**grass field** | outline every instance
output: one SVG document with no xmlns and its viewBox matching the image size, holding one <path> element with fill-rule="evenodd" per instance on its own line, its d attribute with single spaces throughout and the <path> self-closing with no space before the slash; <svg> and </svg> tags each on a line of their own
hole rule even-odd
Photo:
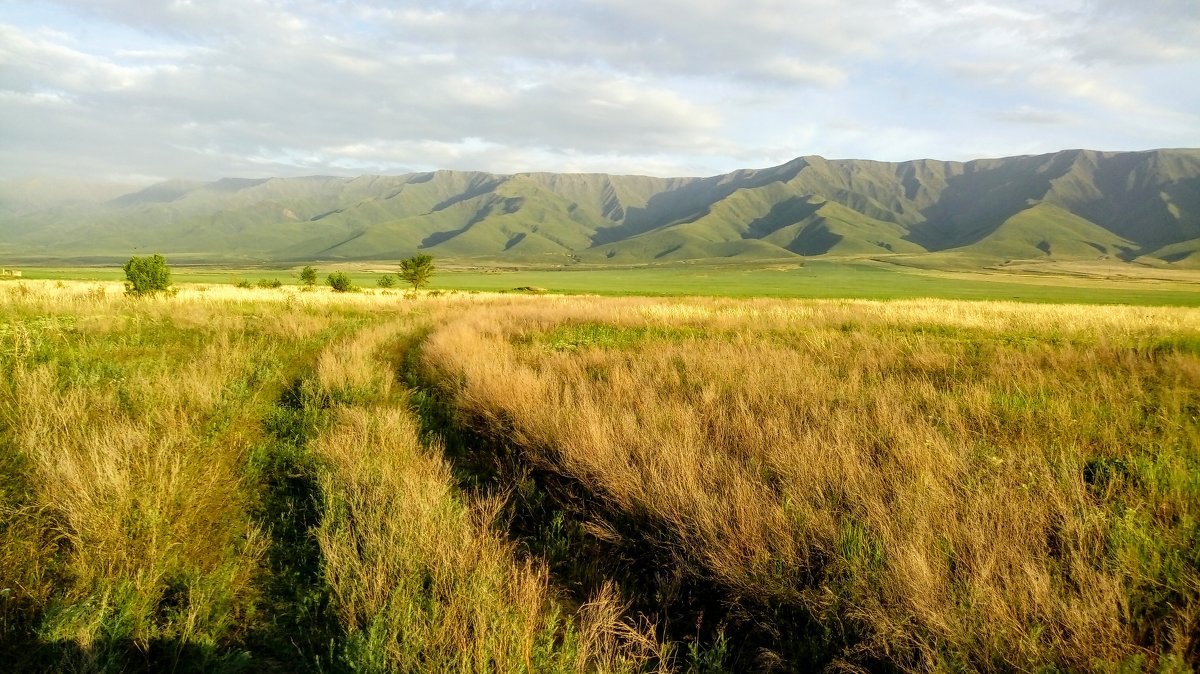
<svg viewBox="0 0 1200 674">
<path fill-rule="evenodd" d="M 186 284 L 172 297 L 128 299 L 113 282 L 28 280 L 0 283 L 0 659 L 22 671 L 372 671 L 508 672 L 1009 671 L 1191 671 L 1200 661 L 1200 312 L 1188 307 L 1114 307 L 945 300 L 654 298 L 479 293 L 350 293 Z"/>
<path fill-rule="evenodd" d="M 580 671 L 642 671 L 661 649 L 650 626 L 623 623 L 620 604 L 611 588 L 566 602 L 551 586 L 543 563 L 515 552 L 513 544 L 491 528 L 497 502 L 458 494 L 436 439 L 423 439 L 403 389 L 396 386 L 396 365 L 422 323 L 418 313 L 387 298 L 238 290 L 184 291 L 169 299 L 128 300 L 115 284 L 12 283 L 0 291 L 0 367 L 5 372 L 0 397 L 0 660 L 20 671 Z"/>
<path fill-rule="evenodd" d="M 502 292 L 531 287 L 553 293 L 592 294 L 624 296 L 690 296 L 895 299 L 928 297 L 948 299 L 1168 306 L 1200 306 L 1200 274 L 1189 274 L 1173 280 L 1157 279 L 1158 270 L 1143 270 L 1146 276 L 1139 278 L 1137 268 L 1126 265 L 1108 271 L 1119 275 L 1107 278 L 1097 273 L 1080 274 L 1069 268 L 1047 267 L 1047 273 L 1037 273 L 1037 267 L 1019 270 L 1025 273 L 939 271 L 864 260 L 810 261 L 802 265 L 685 264 L 661 267 L 549 269 L 502 268 L 483 270 L 453 266 L 434 275 L 431 289 Z M 220 284 L 276 279 L 285 284 L 297 284 L 297 269 L 175 267 L 174 280 L 183 283 Z M 97 280 L 114 281 L 124 278 L 118 267 L 75 267 L 71 268 L 28 268 L 23 271 L 29 279 Z M 384 273 L 395 275 L 395 264 L 374 263 L 319 267 L 321 282 L 330 269 L 344 269 L 361 287 L 372 288 Z"/>
</svg>

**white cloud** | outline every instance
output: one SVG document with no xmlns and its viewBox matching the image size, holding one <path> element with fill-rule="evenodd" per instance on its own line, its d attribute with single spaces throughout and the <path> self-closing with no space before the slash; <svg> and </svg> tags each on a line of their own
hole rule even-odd
<svg viewBox="0 0 1200 674">
<path fill-rule="evenodd" d="M 908 156 L 964 157 L 982 150 L 1001 154 L 1081 145 L 1107 149 L 1196 144 L 1200 99 L 1180 82 L 1200 80 L 1200 21 L 1192 0 L 1064 0 L 1051 5 L 1037 0 L 661 0 L 328 2 L 321 0 L 150 2 L 143 0 L 70 0 L 49 4 L 11 0 L 0 12 L 0 173 L 89 171 L 205 177 L 238 174 L 383 171 L 444 166 L 490 170 L 600 170 L 711 173 L 808 154 L 898 159 Z"/>
<path fill-rule="evenodd" d="M 1027 105 L 1022 105 L 1014 109 L 997 111 L 992 115 L 996 120 L 1020 124 L 1047 125 L 1059 125 L 1071 123 L 1074 118 L 1070 115 L 1052 110 L 1035 108 Z"/>
</svg>

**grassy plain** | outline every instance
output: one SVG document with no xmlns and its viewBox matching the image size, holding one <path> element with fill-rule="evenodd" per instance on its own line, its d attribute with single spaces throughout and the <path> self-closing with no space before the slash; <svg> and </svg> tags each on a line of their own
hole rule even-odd
<svg viewBox="0 0 1200 674">
<path fill-rule="evenodd" d="M 1065 303 L 1200 306 L 1200 273 L 1180 271 L 1173 278 L 1166 271 L 1122 265 L 1081 269 L 1067 265 L 1018 265 L 1010 271 L 994 270 L 954 271 L 954 265 L 916 267 L 900 256 L 893 264 L 870 259 L 827 260 L 775 264 L 685 264 L 627 267 L 586 267 L 555 269 L 531 267 L 478 268 L 450 263 L 433 277 L 431 289 L 500 292 L 532 287 L 552 293 L 622 296 L 684 296 L 897 299 L 926 297 L 948 299 Z M 277 279 L 286 285 L 297 285 L 298 268 L 234 268 L 197 266 L 174 268 L 176 282 L 219 285 Z M 118 281 L 124 277 L 119 267 L 34 267 L 23 269 L 29 279 Z M 396 274 L 396 264 L 383 262 L 317 266 L 322 284 L 329 270 L 345 270 L 357 285 L 371 289 L 384 273 Z"/>
<path fill-rule="evenodd" d="M 754 671 L 782 662 L 803 669 L 827 666 L 918 671 L 1184 669 L 1195 664 L 1200 613 L 1200 319 L 1195 310 L 945 302 L 674 302 L 577 300 L 569 304 L 496 307 L 462 316 L 427 340 L 424 363 L 444 385 L 465 420 L 523 447 L 525 461 L 578 487 L 584 497 L 573 506 L 584 538 L 589 530 L 624 557 L 653 546 L 676 577 L 658 584 L 679 589 L 695 578 L 711 584 L 702 591 L 675 591 L 673 611 L 710 626 L 710 639 L 734 633 L 750 644 L 725 663 Z"/>
<path fill-rule="evenodd" d="M 29 280 L 0 285 L 0 659 L 26 670 L 571 672 L 575 671 L 1186 671 L 1197 666 L 1200 635 L 1200 310 L 1186 307 L 1096 306 L 1004 302 L 590 297 L 485 293 L 353 293 L 185 284 L 172 298 L 126 299 L 116 283 Z"/>
<path fill-rule="evenodd" d="M 420 325 L 414 306 L 391 297 L 192 287 L 170 298 L 131 300 L 114 284 L 14 282 L 0 289 L 0 366 L 4 374 L 0 397 L 0 660 L 21 671 L 527 671 L 644 671 L 659 649 L 651 631 L 624 622 L 612 589 L 564 603 L 550 585 L 544 564 L 522 556 L 490 525 L 496 504 L 457 494 L 435 439 L 424 444 L 402 390 L 393 390 L 398 350 Z"/>
</svg>

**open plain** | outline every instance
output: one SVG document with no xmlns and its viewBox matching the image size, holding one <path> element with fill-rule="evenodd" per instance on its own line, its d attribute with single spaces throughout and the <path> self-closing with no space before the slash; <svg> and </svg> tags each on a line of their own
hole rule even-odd
<svg viewBox="0 0 1200 674">
<path fill-rule="evenodd" d="M 32 671 L 672 671 L 1187 671 L 1197 665 L 1200 595 L 1200 308 L 944 300 L 638 298 L 453 291 L 345 293 L 182 283 L 174 295 L 136 299 L 109 282 L 16 280 L 0 283 L 0 593 L 0 659 Z"/>
</svg>

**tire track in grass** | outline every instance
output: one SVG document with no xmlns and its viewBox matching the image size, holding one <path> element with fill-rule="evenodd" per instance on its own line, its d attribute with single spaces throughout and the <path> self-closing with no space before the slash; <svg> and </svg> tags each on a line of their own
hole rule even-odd
<svg viewBox="0 0 1200 674">
<path fill-rule="evenodd" d="M 457 490 L 440 440 L 427 433 L 413 412 L 409 390 L 396 385 L 397 368 L 421 334 L 412 321 L 365 331 L 321 355 L 316 378 L 331 404 L 333 421 L 311 445 L 320 458 L 317 473 L 325 512 L 316 533 L 332 595 L 330 605 L 346 631 L 338 663 L 356 671 L 517 672 L 621 672 L 666 671 L 668 655 L 650 631 L 622 620 L 622 607 L 608 591 L 599 593 L 570 613 L 550 585 L 546 567 L 539 559 L 520 556 L 515 546 L 493 528 L 500 502 Z"/>
<path fill-rule="evenodd" d="M 778 646 L 779 635 L 762 632 L 761 609 L 723 603 L 724 590 L 713 581 L 684 573 L 679 563 L 680 546 L 674 544 L 670 530 L 654 526 L 604 504 L 581 483 L 532 459 L 521 447 L 510 441 L 505 429 L 476 425 L 458 413 L 444 386 L 421 361 L 420 348 L 428 329 L 410 341 L 399 369 L 410 392 L 409 403 L 420 423 L 424 442 L 442 444 L 458 488 L 478 499 L 503 499 L 506 535 L 519 542 L 526 554 L 547 561 L 552 582 L 577 606 L 595 593 L 617 587 L 627 616 L 636 615 L 643 624 L 657 624 L 657 640 L 670 645 L 672 670 L 700 674 L 734 671 L 760 671 L 763 663 L 755 659 L 763 645 Z M 816 644 L 819 627 L 802 616 L 788 615 L 784 620 L 803 629 L 806 643 Z M 815 648 L 796 657 L 806 662 L 821 663 L 821 653 Z M 740 633 L 736 640 L 726 636 Z"/>
<path fill-rule="evenodd" d="M 249 464 L 252 482 L 260 486 L 259 504 L 254 515 L 272 539 L 265 556 L 264 621 L 252 636 L 252 648 L 264 665 L 275 671 L 336 671 L 337 644 L 344 640 L 344 633 L 329 608 L 330 589 L 323 576 L 323 560 L 313 532 L 322 523 L 321 497 L 317 481 L 319 460 L 310 445 L 330 420 L 329 405 L 309 376 L 293 380 L 264 420 L 265 442 L 252 453 Z"/>
</svg>

